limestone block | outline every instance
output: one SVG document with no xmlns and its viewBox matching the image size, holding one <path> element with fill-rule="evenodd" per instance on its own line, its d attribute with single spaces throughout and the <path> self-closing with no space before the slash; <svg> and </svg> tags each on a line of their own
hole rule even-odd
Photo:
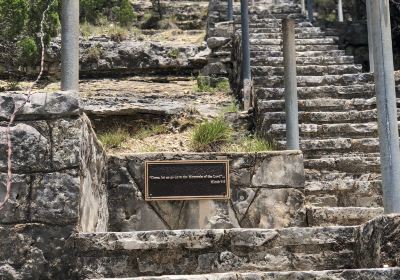
<svg viewBox="0 0 400 280">
<path fill-rule="evenodd" d="M 302 154 L 297 155 L 278 155 L 271 157 L 260 158 L 255 167 L 255 172 L 252 179 L 252 185 L 256 187 L 275 187 L 279 186 L 281 187 L 285 186 L 295 188 L 304 188 L 304 170 L 302 158 Z"/>
<path fill-rule="evenodd" d="M 51 144 L 46 135 L 42 135 L 38 130 L 31 126 L 21 123 L 19 123 L 11 128 L 11 139 L 14 149 L 13 148 L 12 160 L 13 170 L 19 172 L 31 172 L 49 170 L 51 165 L 50 157 L 51 151 Z M 0 127 L 0 170 L 6 171 L 7 167 L 7 154 L 8 149 L 6 133 L 6 127 Z"/>
<path fill-rule="evenodd" d="M 223 46 L 228 43 L 231 39 L 232 38 L 220 37 L 211 37 L 207 39 L 207 44 L 210 49 L 216 49 Z"/>
<path fill-rule="evenodd" d="M 303 193 L 295 189 L 268 189 L 260 188 L 255 195 L 255 197 L 252 202 L 241 222 L 241 227 L 254 228 L 279 228 L 291 226 L 303 225 L 305 222 L 305 215 L 301 210 L 303 206 L 304 197 Z"/>
<path fill-rule="evenodd" d="M 2 214 L 0 216 L 0 223 L 14 223 L 26 221 L 28 220 L 28 215 L 30 199 L 29 197 L 30 191 L 30 175 L 13 174 L 12 179 L 12 186 L 10 198 L 2 210 Z M 0 201 L 4 200 L 6 192 L 6 186 L 7 174 L 0 173 Z"/>
<path fill-rule="evenodd" d="M 72 172 L 66 173 L 59 172 L 39 174 L 34 177 L 32 184 L 32 199 L 30 207 L 30 213 L 32 221 L 38 221 L 46 223 L 60 225 L 75 224 L 78 219 L 79 213 L 80 183 L 78 173 L 70 171 Z"/>
<path fill-rule="evenodd" d="M 60 119 L 50 122 L 50 126 L 52 130 L 52 149 L 53 156 L 52 160 L 54 168 L 61 169 L 74 167 L 78 167 L 80 163 L 80 157 L 81 141 L 84 141 L 82 133 L 82 128 L 83 124 L 82 119 Z"/>
<path fill-rule="evenodd" d="M 4 225 L 0 226 L 0 245 L 2 249 L 0 252 L 0 259 L 2 263 L 0 266 L 0 278 L 6 269 L 8 275 L 19 277 L 17 278 L 4 278 L 7 279 L 53 279 L 59 277 L 66 279 L 73 279 L 68 272 L 71 264 L 67 250 L 63 244 L 73 231 L 73 226 L 62 227 L 39 224 L 20 224 L 18 225 Z"/>
</svg>

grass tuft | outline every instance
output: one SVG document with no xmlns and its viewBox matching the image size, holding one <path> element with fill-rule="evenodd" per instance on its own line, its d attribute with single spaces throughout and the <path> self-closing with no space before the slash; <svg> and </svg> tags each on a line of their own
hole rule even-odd
<svg viewBox="0 0 400 280">
<path fill-rule="evenodd" d="M 197 80 L 197 84 L 195 90 L 195 91 L 200 92 L 216 93 L 215 92 L 229 93 L 231 89 L 230 90 L 230 85 L 228 80 L 222 80 L 216 83 L 217 84 L 212 84 L 211 80 L 212 78 L 205 76 L 198 76 Z"/>
<path fill-rule="evenodd" d="M 133 136 L 134 139 L 137 139 L 142 140 L 148 137 L 165 133 L 169 132 L 166 126 L 162 124 L 154 124 L 156 125 L 152 125 L 144 127 L 138 130 Z"/>
<path fill-rule="evenodd" d="M 232 129 L 222 118 L 218 118 L 211 121 L 206 121 L 200 124 L 196 127 L 194 129 L 191 140 L 193 149 L 198 152 L 213 151 L 217 151 L 225 144 L 231 140 Z"/>
<path fill-rule="evenodd" d="M 99 134 L 98 133 L 98 138 L 101 143 L 103 144 L 106 149 L 116 148 L 120 148 L 125 142 L 127 142 L 130 137 L 130 134 L 126 130 L 119 128 L 117 130 L 113 131 L 109 131 Z"/>
<path fill-rule="evenodd" d="M 247 152 L 245 153 L 262 152 L 271 151 L 275 149 L 273 143 L 267 140 L 254 136 L 248 136 L 241 139 L 237 142 L 238 143 L 233 144 L 229 147 L 227 149 L 228 152 Z"/>
</svg>

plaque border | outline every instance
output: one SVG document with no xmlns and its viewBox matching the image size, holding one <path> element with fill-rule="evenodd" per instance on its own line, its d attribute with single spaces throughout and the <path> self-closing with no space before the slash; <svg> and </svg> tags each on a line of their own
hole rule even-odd
<svg viewBox="0 0 400 280">
<path fill-rule="evenodd" d="M 167 160 L 163 161 L 145 161 L 145 172 L 144 177 L 145 175 L 145 201 L 177 201 L 200 200 L 229 200 L 231 196 L 230 183 L 230 160 Z M 221 163 L 226 165 L 226 195 L 222 196 L 218 195 L 202 196 L 170 196 L 150 197 L 148 194 L 149 188 L 148 190 L 149 181 L 148 174 L 148 170 L 149 164 L 160 164 L 158 165 L 165 164 L 187 164 L 190 163 Z"/>
</svg>

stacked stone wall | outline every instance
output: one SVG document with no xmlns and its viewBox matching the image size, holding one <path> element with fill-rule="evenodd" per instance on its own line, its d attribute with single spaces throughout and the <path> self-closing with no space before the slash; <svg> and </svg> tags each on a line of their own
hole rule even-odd
<svg viewBox="0 0 400 280">
<path fill-rule="evenodd" d="M 13 181 L 10 199 L 0 211 L 0 279 L 71 279 L 70 268 L 71 253 L 65 247 L 66 240 L 76 231 L 106 231 L 108 214 L 106 193 L 104 189 L 106 157 L 94 134 L 88 118 L 81 112 L 78 101 L 72 93 L 35 93 L 18 116 L 11 129 L 11 138 L 13 147 L 12 166 L 12 175 Z M 25 95 L 13 93 L 1 93 L 0 101 L 0 201 L 4 200 L 7 168 L 7 153 L 6 128 L 10 114 L 26 99 Z"/>
</svg>

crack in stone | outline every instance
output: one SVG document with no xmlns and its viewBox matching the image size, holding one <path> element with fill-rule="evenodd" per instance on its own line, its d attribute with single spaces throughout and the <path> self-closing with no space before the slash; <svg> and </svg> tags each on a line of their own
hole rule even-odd
<svg viewBox="0 0 400 280">
<path fill-rule="evenodd" d="M 152 203 L 148 203 L 145 199 L 143 194 L 142 191 L 139 190 L 139 186 L 135 180 L 134 181 L 134 177 L 130 170 L 128 166 L 127 160 L 125 160 L 124 165 L 132 182 L 137 186 L 138 190 L 140 193 L 141 197 L 145 203 L 146 204 L 151 208 L 156 215 L 170 231 L 171 229 L 171 227 L 156 210 Z"/>
</svg>

